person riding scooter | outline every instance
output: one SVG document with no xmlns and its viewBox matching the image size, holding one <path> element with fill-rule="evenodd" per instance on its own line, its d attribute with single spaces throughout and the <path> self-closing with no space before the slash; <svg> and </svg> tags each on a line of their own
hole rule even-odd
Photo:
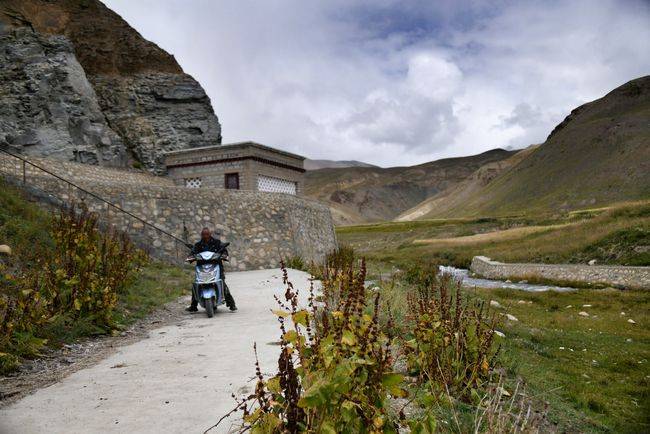
<svg viewBox="0 0 650 434">
<path fill-rule="evenodd" d="M 214 252 L 218 252 L 222 251 L 222 257 L 227 260 L 228 252 L 224 247 L 220 239 L 212 237 L 212 234 L 209 228 L 204 227 L 201 232 L 201 238 L 192 248 L 191 254 L 195 255 L 199 253 L 207 251 Z M 224 293 L 226 305 L 233 312 L 237 310 L 237 309 L 234 299 L 230 293 L 228 286 L 224 284 Z M 192 298 L 191 305 L 185 309 L 188 311 L 193 312 L 198 311 L 198 303 L 192 290 Z M 223 263 L 220 259 L 219 263 L 220 269 L 220 278 L 225 282 L 225 276 Z"/>
</svg>

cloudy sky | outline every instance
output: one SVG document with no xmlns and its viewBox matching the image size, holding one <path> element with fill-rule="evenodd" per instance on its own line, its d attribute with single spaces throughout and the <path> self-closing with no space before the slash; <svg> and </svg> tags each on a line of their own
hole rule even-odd
<svg viewBox="0 0 650 434">
<path fill-rule="evenodd" d="M 142 34 L 176 56 L 181 66 L 204 86 L 222 123 L 224 142 L 252 140 L 302 154 L 311 158 L 354 159 L 385 166 L 415 164 L 444 157 L 474 154 L 497 147 L 521 147 L 540 142 L 576 106 L 599 97 L 629 80 L 650 73 L 650 0 L 453 1 L 357 0 L 218 0 L 102 0 Z"/>
</svg>

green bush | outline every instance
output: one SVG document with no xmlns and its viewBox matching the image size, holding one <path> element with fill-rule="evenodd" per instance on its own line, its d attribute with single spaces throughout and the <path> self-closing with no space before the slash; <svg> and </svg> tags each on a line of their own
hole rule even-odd
<svg viewBox="0 0 650 434">
<path fill-rule="evenodd" d="M 288 268 L 295 269 L 303 271 L 307 271 L 310 269 L 309 268 L 301 256 L 294 256 L 290 258 L 289 258 L 284 261 L 286 267 Z"/>
<path fill-rule="evenodd" d="M 337 249 L 327 254 L 325 261 L 325 267 L 330 269 L 337 270 L 343 270 L 351 268 L 355 265 L 355 254 L 354 250 L 351 246 L 343 245 Z"/>
</svg>

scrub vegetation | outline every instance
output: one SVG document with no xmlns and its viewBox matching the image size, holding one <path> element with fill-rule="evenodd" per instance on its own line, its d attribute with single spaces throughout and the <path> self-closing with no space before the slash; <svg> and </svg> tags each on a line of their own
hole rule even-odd
<svg viewBox="0 0 650 434">
<path fill-rule="evenodd" d="M 346 248 L 329 256 L 320 271 L 322 289 L 317 296 L 310 287 L 307 308 L 299 307 L 297 292 L 302 289 L 294 288 L 284 267 L 285 295 L 277 299 L 278 309 L 274 311 L 280 324 L 280 351 L 277 374 L 265 377 L 256 363 L 257 384 L 254 393 L 236 399 L 235 408 L 209 429 L 216 428 L 226 417 L 238 412 L 244 414 L 240 432 L 267 433 L 300 432 L 346 433 L 396 433 L 403 427 L 414 433 L 455 432 L 536 432 L 544 422 L 544 412 L 535 410 L 520 386 L 508 392 L 497 360 L 498 346 L 495 341 L 495 328 L 501 318 L 481 299 L 466 299 L 455 282 L 430 273 L 404 293 L 399 318 L 393 315 L 392 300 L 381 286 L 366 284 L 365 261 L 355 259 L 350 249 Z"/>
<path fill-rule="evenodd" d="M 500 349 L 492 365 L 503 375 L 505 389 L 512 393 L 518 384 L 525 387 L 527 397 L 538 411 L 546 410 L 545 430 L 556 430 L 560 432 L 647 432 L 650 425 L 648 401 L 650 386 L 650 294 L 643 291 L 600 290 L 586 289 L 570 292 L 544 292 L 534 293 L 509 289 L 464 288 L 461 293 L 467 301 L 477 303 L 494 301 L 499 304 L 492 310 L 500 320 L 496 326 L 495 345 Z M 383 299 L 390 300 L 396 324 L 409 324 L 405 319 L 409 314 L 408 299 L 418 281 L 428 275 L 422 267 L 419 274 L 410 269 L 378 285 Z M 454 424 L 454 413 L 442 412 L 442 418 Z M 461 421 L 466 412 L 459 411 Z M 507 319 L 510 314 L 515 320 Z"/>
<path fill-rule="evenodd" d="M 257 371 L 258 384 L 255 392 L 238 400 L 236 410 L 244 413 L 243 431 L 266 433 L 295 432 L 390 432 L 407 427 L 413 432 L 647 432 L 649 427 L 650 353 L 650 296 L 647 292 L 585 289 L 569 292 L 529 292 L 506 289 L 461 288 L 447 276 L 438 275 L 437 267 L 415 262 L 385 279 L 380 276 L 387 268 L 376 262 L 370 277 L 366 277 L 366 264 L 357 260 L 349 246 L 327 257 L 326 266 L 309 269 L 323 281 L 322 296 L 311 295 L 308 310 L 298 309 L 294 289 L 284 272 L 288 290 L 275 312 L 281 324 L 281 353 L 278 374 L 269 378 Z"/>
<path fill-rule="evenodd" d="M 150 263 L 148 257 L 133 245 L 125 235 L 117 232 L 100 230 L 96 215 L 79 208 L 66 208 L 51 212 L 44 211 L 28 201 L 15 189 L 3 184 L 0 194 L 0 241 L 12 247 L 12 255 L 0 257 L 0 372 L 5 373 L 18 368 L 22 359 L 38 357 L 46 346 L 57 346 L 80 337 L 111 332 L 148 313 L 152 308 L 180 295 L 180 275 L 173 270 Z M 171 284 L 161 285 L 164 275 L 176 290 L 165 289 Z"/>
<path fill-rule="evenodd" d="M 650 352 L 650 293 L 639 291 L 582 289 L 564 293 L 552 292 L 533 293 L 508 289 L 475 289 L 463 290 L 467 299 L 496 300 L 501 307 L 496 310 L 503 317 L 509 313 L 519 321 L 506 320 L 497 328 L 504 336 L 495 338 L 500 347 L 497 362 L 504 373 L 506 388 L 513 387 L 513 381 L 522 380 L 537 409 L 544 407 L 548 409 L 546 424 L 561 432 L 647 432 L 650 426 L 649 413 L 650 370 L 648 363 Z M 647 201 L 622 204 L 612 207 L 575 211 L 561 215 L 517 216 L 497 218 L 459 219 L 387 223 L 338 228 L 339 240 L 360 250 L 369 260 L 370 278 L 378 281 L 385 299 L 391 300 L 397 324 L 403 323 L 408 315 L 408 293 L 440 264 L 468 267 L 473 255 L 483 255 L 506 262 L 586 263 L 594 258 L 600 264 L 650 265 L 650 205 Z"/>
</svg>

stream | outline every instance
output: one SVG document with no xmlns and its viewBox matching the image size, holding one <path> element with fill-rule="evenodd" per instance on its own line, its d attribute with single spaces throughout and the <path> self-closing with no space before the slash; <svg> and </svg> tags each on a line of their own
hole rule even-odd
<svg viewBox="0 0 650 434">
<path fill-rule="evenodd" d="M 575 288 L 550 285 L 532 284 L 521 282 L 513 282 L 489 279 L 477 278 L 469 276 L 469 270 L 457 268 L 450 266 L 439 266 L 440 273 L 451 275 L 456 280 L 461 282 L 463 287 L 496 288 L 506 288 L 533 292 L 552 291 L 572 291 L 576 290 Z"/>
</svg>

